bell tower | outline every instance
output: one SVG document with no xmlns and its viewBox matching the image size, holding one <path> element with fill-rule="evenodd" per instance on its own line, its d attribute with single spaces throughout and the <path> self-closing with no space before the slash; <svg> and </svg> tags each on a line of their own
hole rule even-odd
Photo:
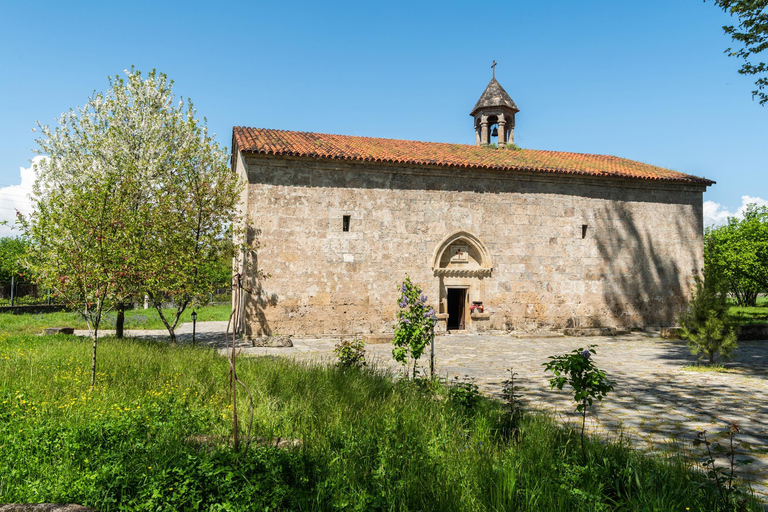
<svg viewBox="0 0 768 512">
<path fill-rule="evenodd" d="M 476 146 L 488 146 L 491 142 L 491 136 L 498 136 L 498 146 L 503 149 L 507 143 L 514 144 L 515 114 L 520 111 L 509 95 L 495 78 L 495 62 L 493 67 L 494 75 L 491 81 L 477 102 L 470 114 L 475 119 Z"/>
</svg>

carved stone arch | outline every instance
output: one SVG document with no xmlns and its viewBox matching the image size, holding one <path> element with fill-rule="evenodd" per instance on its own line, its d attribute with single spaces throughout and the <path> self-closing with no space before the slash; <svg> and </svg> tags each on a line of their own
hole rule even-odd
<svg viewBox="0 0 768 512">
<path fill-rule="evenodd" d="M 493 263 L 491 253 L 478 237 L 471 233 L 464 231 L 459 231 L 445 237 L 436 247 L 432 259 L 432 267 L 433 271 L 436 276 L 454 276 L 477 277 L 490 276 L 493 268 Z M 468 265 L 467 268 L 457 268 L 454 266 L 446 265 L 446 251 L 452 246 L 459 243 L 463 243 L 472 248 L 472 252 L 476 257 L 474 260 L 475 265 Z"/>
</svg>

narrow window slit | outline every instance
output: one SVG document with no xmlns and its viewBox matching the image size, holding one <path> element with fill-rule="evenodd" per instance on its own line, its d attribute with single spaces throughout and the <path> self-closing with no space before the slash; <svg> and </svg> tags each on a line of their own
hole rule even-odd
<svg viewBox="0 0 768 512">
<path fill-rule="evenodd" d="M 582 239 L 586 238 L 586 237 L 588 226 L 587 224 L 583 224 L 582 227 L 581 231 L 581 235 Z"/>
<path fill-rule="evenodd" d="M 350 230 L 350 222 L 351 216 L 349 215 L 344 215 L 343 218 L 343 231 L 345 232 L 349 232 Z"/>
</svg>

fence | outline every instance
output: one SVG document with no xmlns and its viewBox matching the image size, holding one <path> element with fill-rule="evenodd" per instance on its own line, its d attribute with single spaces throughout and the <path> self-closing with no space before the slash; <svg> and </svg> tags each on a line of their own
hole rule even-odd
<svg viewBox="0 0 768 512">
<path fill-rule="evenodd" d="M 19 282 L 14 279 L 12 281 L 0 282 L 0 306 L 38 305 L 51 304 L 51 296 L 48 290 L 42 289 L 33 283 L 23 282 Z"/>
<path fill-rule="evenodd" d="M 33 283 L 23 282 L 19 282 L 15 280 L 10 281 L 0 282 L 0 306 L 48 305 L 58 302 L 51 295 L 47 289 L 44 289 Z M 231 287 L 216 288 L 207 298 L 212 303 L 228 303 L 231 299 Z M 135 307 L 143 307 L 142 299 L 138 297 L 131 301 L 136 303 Z M 169 297 L 168 307 L 173 307 Z"/>
</svg>

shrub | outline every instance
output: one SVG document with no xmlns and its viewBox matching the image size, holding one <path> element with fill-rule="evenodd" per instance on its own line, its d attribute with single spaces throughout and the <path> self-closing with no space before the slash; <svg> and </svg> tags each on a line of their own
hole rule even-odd
<svg viewBox="0 0 768 512">
<path fill-rule="evenodd" d="M 727 294 L 720 280 L 710 272 L 703 280 L 697 276 L 696 279 L 693 298 L 689 304 L 688 310 L 680 315 L 679 320 L 681 327 L 680 336 L 687 341 L 689 347 L 694 355 L 702 354 L 701 358 L 708 357 L 710 365 L 714 364 L 717 353 L 727 358 L 736 347 L 736 334 L 729 320 L 728 314 L 729 306 L 727 302 Z"/>
<path fill-rule="evenodd" d="M 338 365 L 342 367 L 361 367 L 366 365 L 365 358 L 365 345 L 363 340 L 356 337 L 350 341 L 350 340 L 341 339 L 335 346 L 334 353 L 338 359 Z"/>
<path fill-rule="evenodd" d="M 434 309 L 427 305 L 427 296 L 423 294 L 420 287 L 411 282 L 410 278 L 406 277 L 400 288 L 401 294 L 399 302 L 398 323 L 395 330 L 395 336 L 393 340 L 393 358 L 405 366 L 410 358 L 413 362 L 413 379 L 416 374 L 416 363 L 423 353 L 426 346 L 431 342 L 434 335 L 433 329 L 436 319 Z"/>
<path fill-rule="evenodd" d="M 472 411 L 479 402 L 480 398 L 479 389 L 472 378 L 466 377 L 461 379 L 456 375 L 453 381 L 448 383 L 447 394 L 450 402 L 466 412 Z"/>
</svg>

